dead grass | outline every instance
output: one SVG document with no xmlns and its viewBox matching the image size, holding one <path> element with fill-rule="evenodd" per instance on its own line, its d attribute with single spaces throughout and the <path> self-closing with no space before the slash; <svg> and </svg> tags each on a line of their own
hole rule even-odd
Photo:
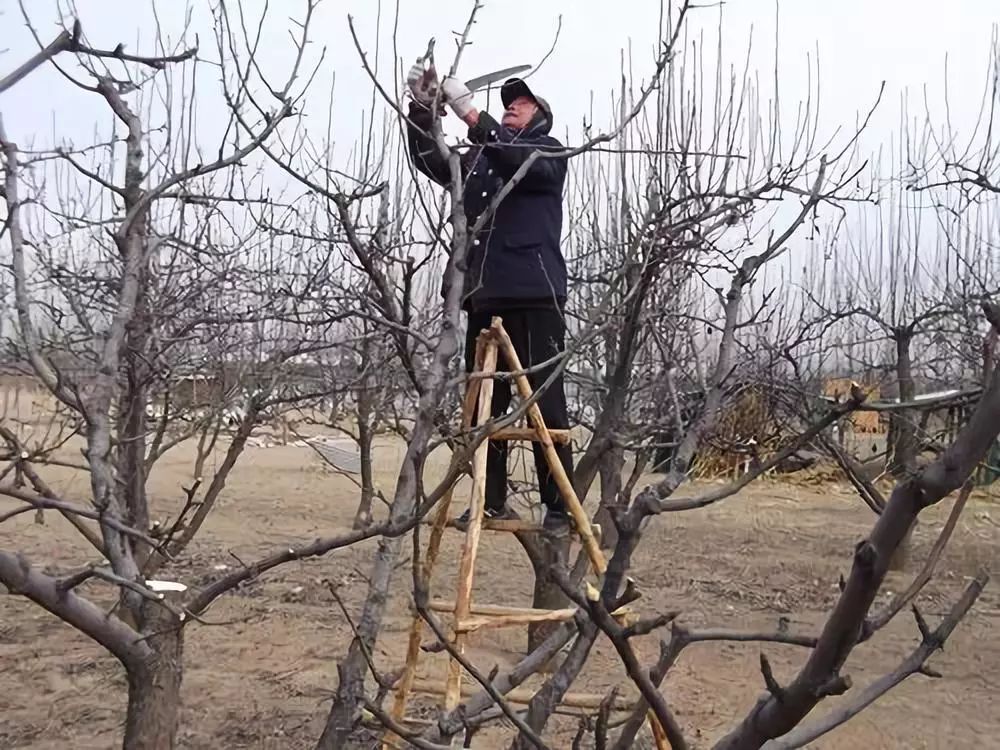
<svg viewBox="0 0 1000 750">
<path fill-rule="evenodd" d="M 187 631 L 182 748 L 312 748 L 336 685 L 336 664 L 347 644 L 349 631 L 323 580 L 337 582 L 351 607 L 360 605 L 374 544 L 365 544 L 315 561 L 286 566 L 219 602 L 209 613 L 210 620 L 236 622 L 222 627 L 194 626 Z M 873 521 L 870 511 L 845 488 L 836 485 L 804 486 L 768 481 L 711 509 L 657 518 L 635 559 L 635 575 L 645 594 L 638 606 L 645 613 L 681 608 L 686 621 L 724 626 L 772 625 L 785 616 L 796 629 L 817 630 L 837 593 L 836 580 L 849 566 L 851 550 Z M 25 600 L 5 595 L 0 608 L 0 747 L 44 750 L 118 747 L 125 697 L 122 670 L 101 649 Z M 193 586 L 212 578 L 222 566 L 254 558 L 276 547 L 349 528 L 358 491 L 323 467 L 309 448 L 286 447 L 248 449 L 203 533 L 171 575 Z M 825 748 L 986 748 L 1000 733 L 1000 717 L 995 708 L 1000 671 L 999 598 L 995 581 L 934 663 L 946 679 L 913 678 L 873 708 L 815 746 Z M 690 647 L 671 674 L 666 693 L 696 747 L 704 747 L 747 711 L 762 689 L 755 645 L 713 645 Z M 995 567 L 1000 531 L 1000 506 L 989 496 L 977 496 L 970 504 L 922 604 L 929 618 L 942 611 L 980 567 Z M 526 604 L 530 601 L 530 566 L 513 538 L 490 533 L 482 544 L 476 597 L 481 601 Z M 90 560 L 87 548 L 51 513 L 40 527 L 26 513 L 2 527 L 3 546 L 23 548 L 33 562 L 65 570 Z M 872 643 L 861 646 L 846 668 L 858 686 L 891 668 L 916 642 L 916 627 L 903 615 Z M 193 457 L 182 447 L 162 460 L 150 481 L 156 518 L 179 508 Z M 402 658 L 407 620 L 404 565 L 376 657 L 386 671 Z M 524 649 L 525 633 L 512 631 L 477 637 L 475 654 L 483 668 L 512 663 Z M 589 693 L 607 690 L 624 676 L 610 647 L 599 644 L 582 679 Z M 914 533 L 914 564 L 925 556 L 947 512 L 945 507 L 934 509 Z M 385 439 L 378 449 L 378 482 L 389 491 L 401 454 L 400 446 Z M 448 597 L 461 540 L 449 536 L 435 582 L 438 593 Z M 779 679 L 789 679 L 804 654 L 791 647 L 767 646 L 766 650 Z M 87 478 L 67 470 L 53 470 L 53 483 L 73 500 L 86 500 Z M 477 747 L 502 747 L 510 732 L 500 727 L 480 736 Z M 554 725 L 553 747 L 568 747 L 573 724 L 568 718 Z M 649 637 L 639 645 L 646 659 L 655 657 L 657 640 Z M 893 590 L 908 582 L 908 574 L 893 574 L 886 587 Z"/>
</svg>

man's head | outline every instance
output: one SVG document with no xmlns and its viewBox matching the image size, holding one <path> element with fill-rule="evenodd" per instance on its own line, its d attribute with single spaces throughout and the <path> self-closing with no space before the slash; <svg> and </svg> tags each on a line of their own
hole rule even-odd
<svg viewBox="0 0 1000 750">
<path fill-rule="evenodd" d="M 546 101 L 533 93 L 524 80 L 517 78 L 513 78 L 506 81 L 501 88 L 501 99 L 505 109 L 501 122 L 504 126 L 516 129 L 523 129 L 536 125 L 541 125 L 544 132 L 548 132 L 552 124 L 552 116 L 551 109 Z"/>
<path fill-rule="evenodd" d="M 504 126 L 516 129 L 524 129 L 530 124 L 539 108 L 536 102 L 533 98 L 526 96 L 518 96 L 507 104 L 501 121 Z"/>
</svg>

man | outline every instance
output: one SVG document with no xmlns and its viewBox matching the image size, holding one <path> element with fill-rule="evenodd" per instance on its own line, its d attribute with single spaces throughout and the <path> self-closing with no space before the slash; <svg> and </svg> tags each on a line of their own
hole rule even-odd
<svg viewBox="0 0 1000 750">
<path fill-rule="evenodd" d="M 466 370 L 473 371 L 476 337 L 499 314 L 525 369 L 549 360 L 565 348 L 566 265 L 559 246 L 562 226 L 562 194 L 566 173 L 566 158 L 539 156 L 507 195 L 470 245 L 464 270 L 463 308 L 468 316 L 465 349 Z M 500 122 L 474 106 L 471 93 L 463 83 L 450 77 L 441 82 L 441 99 L 469 128 L 468 139 L 478 147 L 463 156 L 464 207 L 470 228 L 534 150 L 562 151 L 561 143 L 549 135 L 553 121 L 551 107 L 519 78 L 504 82 L 500 94 L 505 110 Z M 450 169 L 429 135 L 437 81 L 419 62 L 410 72 L 407 81 L 414 97 L 409 110 L 408 142 L 411 159 L 420 171 L 442 186 L 450 185 Z M 486 518 L 496 519 L 510 515 L 506 507 L 508 444 L 494 440 L 488 450 L 485 507 Z M 545 527 L 556 532 L 569 524 L 565 506 L 539 443 L 533 444 L 541 501 L 546 508 Z M 558 430 L 570 427 L 561 373 L 537 402 L 547 427 Z M 506 413 L 511 401 L 510 385 L 500 384 L 493 394 L 492 415 L 498 417 Z M 553 373 L 554 364 L 528 374 L 533 388 L 540 388 Z M 572 455 L 569 445 L 558 445 L 557 453 L 568 475 L 572 476 Z M 458 520 L 459 526 L 468 522 L 468 510 Z M 501 358 L 500 369 L 514 369 Z"/>
</svg>

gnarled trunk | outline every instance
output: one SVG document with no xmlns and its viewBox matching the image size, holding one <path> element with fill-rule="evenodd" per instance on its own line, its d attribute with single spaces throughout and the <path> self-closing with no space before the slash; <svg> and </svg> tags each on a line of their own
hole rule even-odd
<svg viewBox="0 0 1000 750">
<path fill-rule="evenodd" d="M 570 601 L 553 577 L 552 572 L 557 570 L 557 566 L 565 567 L 568 558 L 572 536 L 568 533 L 557 538 L 549 539 L 547 543 L 537 545 L 537 556 L 529 554 L 534 574 L 533 607 L 541 609 L 559 609 L 569 606 Z M 528 625 L 527 654 L 537 649 L 562 624 L 558 622 L 539 622 Z"/>
<path fill-rule="evenodd" d="M 916 467 L 918 451 L 918 441 L 914 413 L 907 409 L 892 413 L 890 431 L 891 441 L 889 454 L 891 458 L 888 468 L 896 479 L 900 479 L 912 474 Z M 895 335 L 897 384 L 900 403 L 912 402 L 917 394 L 912 371 L 912 355 L 911 350 L 912 334 L 901 330 Z"/>
<path fill-rule="evenodd" d="M 180 691 L 183 669 L 183 632 L 177 616 L 157 603 L 147 601 L 143 603 L 143 632 L 150 634 L 148 641 L 155 655 L 142 663 L 128 668 L 128 701 L 123 750 L 173 750 L 179 725 Z"/>
</svg>

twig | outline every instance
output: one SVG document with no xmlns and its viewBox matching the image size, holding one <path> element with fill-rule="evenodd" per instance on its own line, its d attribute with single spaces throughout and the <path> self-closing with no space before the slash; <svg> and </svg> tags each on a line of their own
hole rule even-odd
<svg viewBox="0 0 1000 750">
<path fill-rule="evenodd" d="M 774 676 L 771 665 L 764 652 L 760 652 L 759 656 L 760 670 L 766 687 L 769 693 L 780 703 L 784 703 L 785 699 L 785 691 Z"/>
<path fill-rule="evenodd" d="M 57 502 L 55 494 L 48 485 L 30 464 L 30 460 L 24 457 L 30 455 L 15 433 L 0 424 L 0 436 L 9 443 L 18 457 L 16 464 L 37 492 L 43 496 Z M 81 534 L 96 549 L 103 554 L 104 550 L 103 543 L 100 536 L 82 521 L 79 514 L 60 507 L 59 511 Z M 8 517 L 0 517 L 0 524 Z M 0 485 L 0 493 L 2 493 L 2 485 Z M 22 497 L 22 501 L 29 502 Z"/>
<path fill-rule="evenodd" d="M 167 600 L 164 594 L 156 592 L 136 581 L 131 581 L 115 574 L 112 570 L 95 566 L 91 570 L 93 577 L 99 578 L 134 592 L 143 598 L 164 607 L 176 616 L 181 623 L 189 616 L 184 608 L 175 606 Z"/>
<path fill-rule="evenodd" d="M 451 746 L 433 743 L 412 732 L 398 722 L 390 715 L 369 699 L 365 698 L 364 703 L 366 709 L 385 727 L 399 737 L 403 738 L 412 745 L 423 750 L 450 750 Z"/>
<path fill-rule="evenodd" d="M 820 441 L 844 472 L 850 482 L 861 496 L 863 501 L 876 513 L 881 514 L 884 510 L 886 503 L 885 499 L 872 482 L 865 477 L 857 464 L 832 440 L 825 435 L 821 434 Z"/>
<path fill-rule="evenodd" d="M 121 61 L 138 63 L 159 70 L 164 69 L 168 64 L 184 62 L 195 57 L 199 48 L 195 46 L 175 55 L 155 56 L 134 55 L 124 52 L 123 45 L 119 44 L 114 50 L 101 50 L 77 43 L 71 48 L 75 52 L 94 57 L 116 59 Z"/>
<path fill-rule="evenodd" d="M 381 688 L 386 687 L 386 682 L 382 677 L 375 664 L 373 656 L 370 650 L 361 638 L 356 625 L 336 587 L 330 580 L 323 580 L 333 597 L 350 628 L 354 639 L 359 645 L 372 675 Z"/>
<path fill-rule="evenodd" d="M 498 675 L 490 682 L 498 692 L 505 693 L 518 686 L 542 667 L 564 646 L 569 642 L 576 630 L 573 622 L 561 624 L 537 649 L 523 658 L 508 672 Z M 424 735 L 428 739 L 435 741 L 458 731 L 464 723 L 476 724 L 479 717 L 493 705 L 492 696 L 484 690 L 465 701 L 464 706 L 458 708 L 441 718 L 433 729 Z"/>
<path fill-rule="evenodd" d="M 62 513 L 95 520 L 126 535 L 144 542 L 154 547 L 158 547 L 158 542 L 147 534 L 124 524 L 109 515 L 103 514 L 98 511 L 51 498 L 34 496 L 15 487 L 6 485 L 0 485 L 0 495 L 5 495 L 29 504 L 34 508 L 58 510 Z M 14 512 L 9 512 L 0 516 L 0 523 L 6 520 Z"/>
</svg>

